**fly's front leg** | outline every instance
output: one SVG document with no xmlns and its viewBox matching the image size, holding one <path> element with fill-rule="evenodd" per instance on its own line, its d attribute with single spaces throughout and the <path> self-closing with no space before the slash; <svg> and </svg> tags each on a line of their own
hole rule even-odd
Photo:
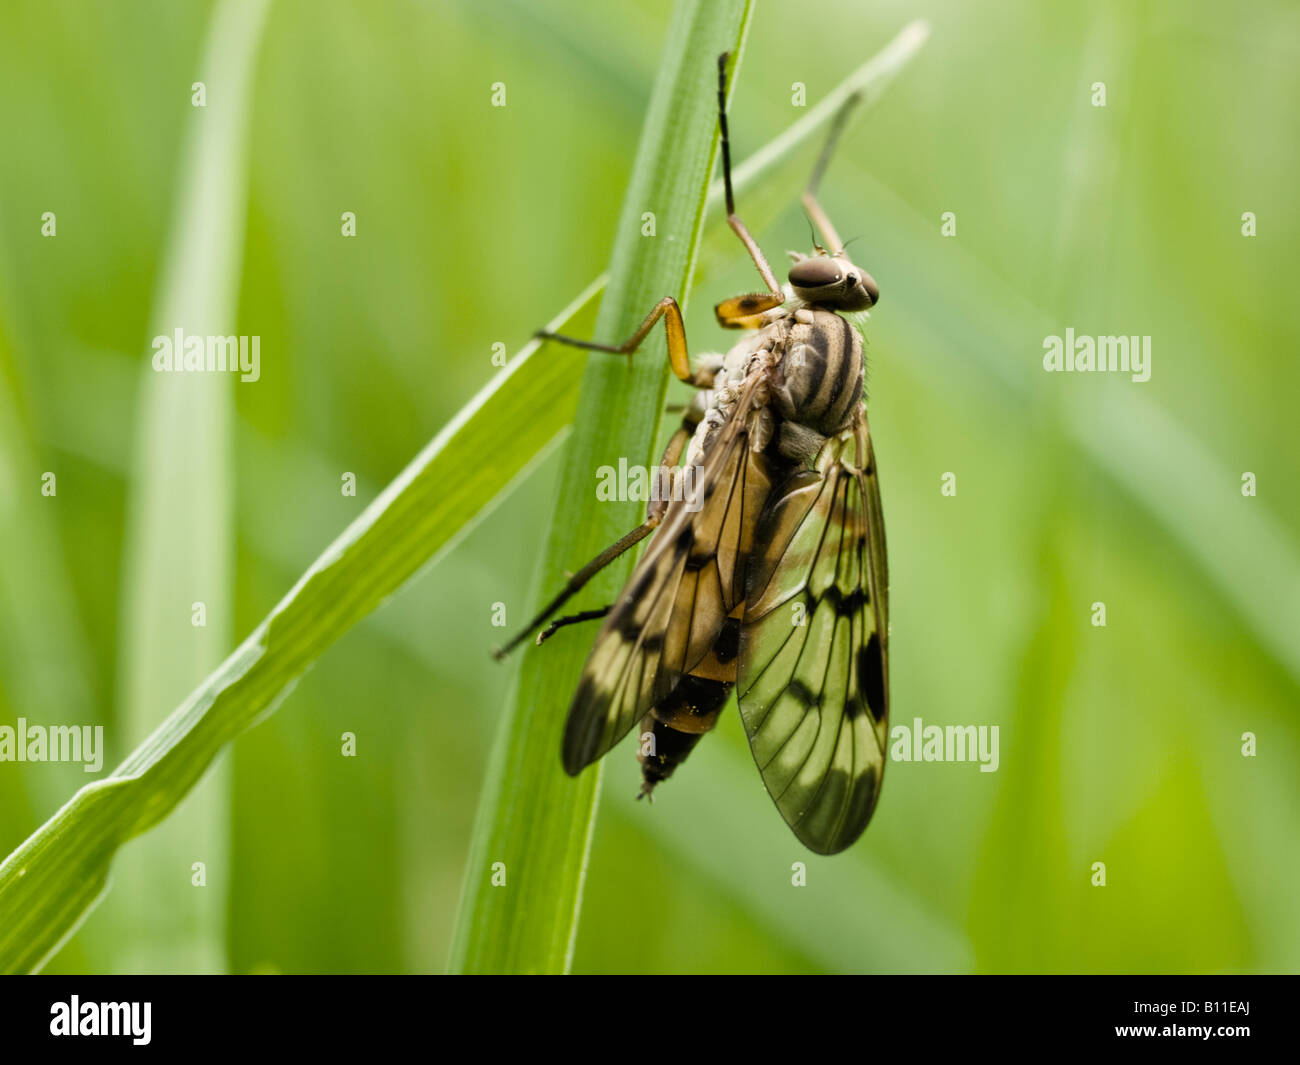
<svg viewBox="0 0 1300 1065">
<path fill-rule="evenodd" d="M 755 294 L 743 294 L 723 301 L 715 305 L 715 315 L 719 325 L 724 328 L 741 329 L 755 329 L 763 326 L 765 313 L 782 305 L 786 298 L 783 292 L 778 296 L 761 293 Z"/>
<path fill-rule="evenodd" d="M 718 107 L 727 221 L 747 249 L 768 291 L 764 293 L 745 294 L 723 302 L 715 306 L 715 314 L 720 325 L 727 328 L 755 328 L 763 312 L 779 307 L 785 302 L 785 294 L 770 265 L 746 226 L 736 213 L 731 172 L 730 144 L 726 112 L 726 65 L 730 53 L 723 52 L 718 58 Z"/>
<path fill-rule="evenodd" d="M 708 388 L 712 382 L 712 373 L 696 373 L 691 370 L 683 319 L 678 302 L 672 297 L 665 297 L 653 308 L 630 338 L 621 345 L 612 345 L 578 339 L 542 330 L 535 334 L 540 339 L 556 341 L 583 349 L 632 356 L 660 318 L 664 319 L 670 365 L 675 375 L 684 382 L 700 388 Z"/>
</svg>

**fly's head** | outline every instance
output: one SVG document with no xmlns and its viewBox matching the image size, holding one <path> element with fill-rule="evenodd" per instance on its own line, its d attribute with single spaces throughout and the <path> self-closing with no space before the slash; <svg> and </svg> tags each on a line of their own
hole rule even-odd
<svg viewBox="0 0 1300 1065">
<path fill-rule="evenodd" d="M 797 298 L 809 303 L 835 311 L 866 311 L 878 302 L 879 292 L 876 282 L 866 271 L 854 265 L 842 250 L 832 255 L 819 247 L 811 257 L 791 251 L 794 261 L 787 278 Z"/>
</svg>

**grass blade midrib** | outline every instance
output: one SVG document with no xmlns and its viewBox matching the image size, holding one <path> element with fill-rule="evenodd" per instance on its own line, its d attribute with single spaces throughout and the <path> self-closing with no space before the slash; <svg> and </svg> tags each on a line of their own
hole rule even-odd
<svg viewBox="0 0 1300 1065">
<path fill-rule="evenodd" d="M 518 680 L 493 755 L 466 874 L 466 884 L 449 966 L 459 972 L 565 972 L 570 963 L 600 780 L 599 765 L 569 780 L 559 766 L 558 742 L 571 686 L 581 667 L 582 650 L 569 643 L 548 646 L 544 655 L 526 646 Z M 608 286 L 594 335 L 601 339 L 627 337 L 657 300 L 670 293 L 684 305 L 696 256 L 716 151 L 716 55 L 725 50 L 739 57 L 749 13 L 748 3 L 706 5 L 686 0 L 676 6 L 616 234 Z M 648 463 L 669 378 L 662 331 L 654 332 L 628 367 L 606 357 L 590 358 L 583 377 L 579 411 L 561 469 L 556 504 L 529 608 L 516 612 L 520 619 L 572 570 L 640 522 L 637 502 L 600 502 L 591 486 L 591 475 L 603 463 L 621 456 Z M 593 602 L 616 593 L 633 561 L 627 555 L 594 577 L 582 595 Z M 644 238 L 640 226 L 646 211 L 655 213 L 656 235 Z M 492 885 L 493 868 L 506 882 Z"/>
</svg>

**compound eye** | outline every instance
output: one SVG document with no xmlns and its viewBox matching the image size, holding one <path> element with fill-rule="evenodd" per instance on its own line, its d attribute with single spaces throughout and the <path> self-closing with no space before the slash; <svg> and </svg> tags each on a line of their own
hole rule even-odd
<svg viewBox="0 0 1300 1065">
<path fill-rule="evenodd" d="M 841 280 L 841 272 L 839 267 L 833 260 L 826 258 L 808 258 L 791 266 L 788 276 L 790 284 L 795 288 L 814 289 L 839 284 Z"/>
<path fill-rule="evenodd" d="M 877 284 L 870 275 L 863 273 L 861 276 L 861 282 L 863 286 L 870 298 L 873 306 L 879 301 L 879 290 Z"/>
</svg>

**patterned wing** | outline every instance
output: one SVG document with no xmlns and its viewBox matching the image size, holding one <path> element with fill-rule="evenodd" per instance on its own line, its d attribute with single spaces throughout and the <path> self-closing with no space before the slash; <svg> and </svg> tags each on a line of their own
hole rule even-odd
<svg viewBox="0 0 1300 1065">
<path fill-rule="evenodd" d="M 754 536 L 760 546 L 747 575 L 747 607 L 742 621 L 737 684 L 741 711 L 753 753 L 769 793 L 797 837 L 816 853 L 833 854 L 852 844 L 867 826 L 879 796 L 884 768 L 888 726 L 887 583 L 883 524 L 873 455 L 863 411 L 860 443 L 854 428 L 826 441 L 813 470 L 801 470 L 774 490 Z"/>
<path fill-rule="evenodd" d="M 682 675 L 696 668 L 713 650 L 728 617 L 744 598 L 743 575 L 755 525 L 771 490 L 767 460 L 748 446 L 756 415 L 751 402 L 761 371 L 745 382 L 732 419 L 717 430 L 696 485 L 696 503 L 674 501 L 618 601 L 605 620 L 586 663 L 568 715 L 562 749 L 564 767 L 572 776 L 610 750 L 655 704 L 670 692 Z"/>
</svg>

